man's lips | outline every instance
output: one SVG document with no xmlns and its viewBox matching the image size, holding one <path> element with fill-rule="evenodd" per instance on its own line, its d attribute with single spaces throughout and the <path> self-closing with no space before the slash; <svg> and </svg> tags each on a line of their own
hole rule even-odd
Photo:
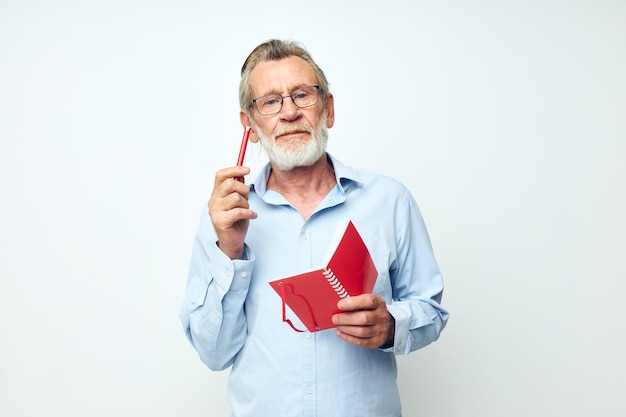
<svg viewBox="0 0 626 417">
<path fill-rule="evenodd" d="M 305 130 L 293 130 L 295 131 L 280 132 L 276 135 L 277 139 L 279 137 L 287 137 L 305 134 L 309 134 L 311 133 Z"/>
</svg>

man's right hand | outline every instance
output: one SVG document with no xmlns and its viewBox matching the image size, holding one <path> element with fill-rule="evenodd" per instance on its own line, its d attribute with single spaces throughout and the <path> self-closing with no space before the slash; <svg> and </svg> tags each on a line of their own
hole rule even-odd
<svg viewBox="0 0 626 417">
<path fill-rule="evenodd" d="M 241 259 L 243 255 L 244 243 L 250 219 L 255 219 L 258 214 L 249 208 L 248 200 L 249 188 L 244 182 L 238 181 L 235 177 L 242 177 L 250 172 L 248 167 L 234 166 L 217 171 L 213 189 L 208 205 L 209 214 L 218 238 L 218 243 L 221 250 L 232 259 Z"/>
</svg>

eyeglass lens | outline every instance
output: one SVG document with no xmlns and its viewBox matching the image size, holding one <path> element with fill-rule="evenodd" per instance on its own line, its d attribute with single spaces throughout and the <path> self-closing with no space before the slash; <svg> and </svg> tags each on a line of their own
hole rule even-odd
<svg viewBox="0 0 626 417">
<path fill-rule="evenodd" d="M 290 97 L 296 106 L 300 108 L 310 107 L 316 104 L 318 100 L 318 86 L 310 86 L 297 89 L 293 91 L 287 96 L 282 96 L 278 94 L 270 94 L 257 98 L 253 100 L 260 114 L 265 115 L 269 115 L 276 114 L 281 111 L 284 98 Z"/>
</svg>

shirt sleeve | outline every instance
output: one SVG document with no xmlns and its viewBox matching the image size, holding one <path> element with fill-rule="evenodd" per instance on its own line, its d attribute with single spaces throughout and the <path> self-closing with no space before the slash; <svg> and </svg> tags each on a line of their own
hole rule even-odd
<svg viewBox="0 0 626 417">
<path fill-rule="evenodd" d="M 244 246 L 244 259 L 233 261 L 221 251 L 217 245 L 217 238 L 206 208 L 202 214 L 194 242 L 184 299 L 180 309 L 179 317 L 188 339 L 204 363 L 212 370 L 223 370 L 230 366 L 247 339 L 247 328 L 244 306 L 254 265 L 254 256 L 248 247 Z"/>
<path fill-rule="evenodd" d="M 390 272 L 392 295 L 388 308 L 395 320 L 395 335 L 393 348 L 387 349 L 397 354 L 408 354 L 437 340 L 448 320 L 449 313 L 440 306 L 443 293 L 443 278 L 435 259 L 428 233 L 423 219 L 415 200 L 407 193 L 406 204 L 398 205 L 398 210 L 407 212 L 396 214 L 395 218 L 399 220 L 395 227 L 397 252 L 396 265 Z"/>
</svg>

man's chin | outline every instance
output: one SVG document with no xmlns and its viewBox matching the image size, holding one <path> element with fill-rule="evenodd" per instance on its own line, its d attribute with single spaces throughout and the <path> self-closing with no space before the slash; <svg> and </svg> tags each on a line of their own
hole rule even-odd
<svg viewBox="0 0 626 417">
<path fill-rule="evenodd" d="M 277 167 L 278 168 L 283 171 L 290 171 L 294 169 L 301 168 L 309 167 L 315 164 L 319 159 L 319 158 L 311 156 L 292 156 L 283 155 L 283 157 L 274 158 L 270 158 Z"/>
</svg>

